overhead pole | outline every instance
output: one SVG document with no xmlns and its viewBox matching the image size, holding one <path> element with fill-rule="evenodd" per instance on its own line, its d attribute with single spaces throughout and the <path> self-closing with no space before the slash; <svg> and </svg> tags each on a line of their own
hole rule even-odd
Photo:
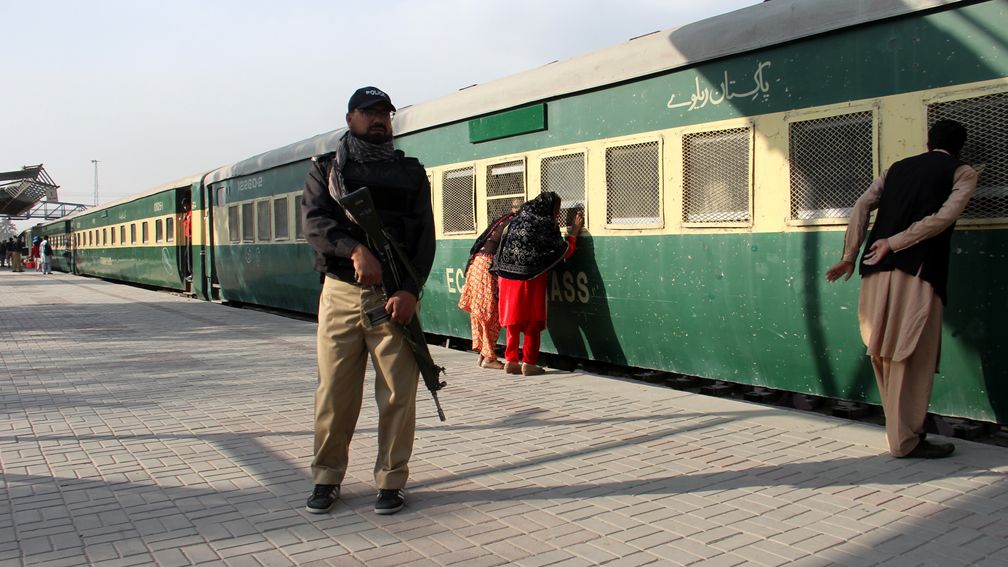
<svg viewBox="0 0 1008 567">
<path fill-rule="evenodd" d="M 98 206 L 98 166 L 99 160 L 93 159 L 91 161 L 94 167 L 94 206 Z"/>
</svg>

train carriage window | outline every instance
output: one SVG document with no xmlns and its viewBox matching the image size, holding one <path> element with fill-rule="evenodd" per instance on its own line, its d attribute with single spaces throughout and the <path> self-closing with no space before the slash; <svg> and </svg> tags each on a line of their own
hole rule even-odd
<svg viewBox="0 0 1008 567">
<path fill-rule="evenodd" d="M 682 220 L 687 223 L 696 223 L 708 226 L 712 224 L 749 222 L 750 218 L 751 156 L 751 130 L 747 128 L 734 128 L 724 130 L 700 132 L 685 135 L 683 139 L 683 207 Z"/>
<path fill-rule="evenodd" d="M 872 110 L 813 119 L 794 121 L 789 124 L 790 212 L 792 219 L 802 221 L 824 219 L 848 219 L 857 199 L 870 184 L 874 176 L 874 123 Z"/>
<path fill-rule="evenodd" d="M 658 141 L 606 147 L 606 202 L 607 222 L 608 226 L 661 226 L 660 189 L 660 150 Z"/>
<path fill-rule="evenodd" d="M 270 206 L 270 201 L 260 201 L 256 203 L 257 227 L 257 235 L 259 241 L 266 242 L 272 239 L 271 229 Z"/>
<path fill-rule="evenodd" d="M 167 217 L 165 220 L 165 237 L 167 242 L 174 242 L 175 238 L 175 226 L 173 217 Z"/>
<path fill-rule="evenodd" d="M 164 239 L 164 233 L 162 219 L 157 219 L 154 221 L 155 233 L 155 242 L 161 243 Z"/>
<path fill-rule="evenodd" d="M 108 242 L 108 229 L 103 227 L 102 232 L 102 246 L 107 246 Z"/>
<path fill-rule="evenodd" d="M 551 191 L 556 193 L 560 196 L 562 203 L 561 221 L 567 226 L 572 226 L 574 213 L 585 206 L 586 195 L 585 170 L 585 156 L 584 152 L 546 157 L 541 160 L 541 192 Z"/>
<path fill-rule="evenodd" d="M 977 168 L 982 165 L 975 192 L 961 217 L 965 219 L 987 219 L 1008 217 L 1008 130 L 1004 126 L 1008 121 L 1008 91 L 987 95 L 929 104 L 927 108 L 927 118 L 929 126 L 942 119 L 956 120 L 965 126 L 968 136 L 960 156 L 963 161 Z"/>
<path fill-rule="evenodd" d="M 116 244 L 116 234 L 115 227 L 111 227 L 109 230 L 110 236 L 110 244 L 113 246 L 117 245 Z"/>
<path fill-rule="evenodd" d="M 525 181 L 525 164 L 523 160 L 517 160 L 488 166 L 486 171 L 487 217 L 488 224 L 505 214 L 511 212 L 515 202 L 519 205 L 526 200 Z"/>
<path fill-rule="evenodd" d="M 94 242 L 94 231 L 92 230 L 88 232 L 88 246 L 93 246 Z"/>
<path fill-rule="evenodd" d="M 125 225 L 121 225 L 119 228 L 120 232 L 120 244 L 125 245 L 126 243 L 125 229 Z"/>
<path fill-rule="evenodd" d="M 442 179 L 443 195 L 442 220 L 444 233 L 449 234 L 471 233 L 475 231 L 475 198 L 474 167 L 463 168 L 445 171 Z"/>
<path fill-rule="evenodd" d="M 217 199 L 215 205 L 222 206 L 226 205 L 226 186 L 221 186 L 217 188 Z"/>
<path fill-rule="evenodd" d="M 288 220 L 288 214 L 287 197 L 281 197 L 273 200 L 274 237 L 279 240 L 284 240 L 289 237 Z"/>
<path fill-rule="evenodd" d="M 302 220 L 302 197 L 298 195 L 295 199 L 295 212 L 294 216 L 295 220 L 295 238 L 300 239 L 304 239 Z"/>
<path fill-rule="evenodd" d="M 131 244 L 135 244 L 137 242 L 137 238 L 136 223 L 131 223 L 130 226 L 130 240 Z"/>
<path fill-rule="evenodd" d="M 244 203 L 241 205 L 242 227 L 242 240 L 245 241 L 250 242 L 254 241 L 255 227 L 255 221 L 254 217 L 255 211 L 254 203 Z"/>
<path fill-rule="evenodd" d="M 144 244 L 149 243 L 149 235 L 148 222 L 144 220 L 141 224 L 141 239 Z"/>
<path fill-rule="evenodd" d="M 238 205 L 233 205 L 228 208 L 228 222 L 229 240 L 232 242 L 236 242 L 240 241 L 241 237 L 239 210 Z"/>
</svg>

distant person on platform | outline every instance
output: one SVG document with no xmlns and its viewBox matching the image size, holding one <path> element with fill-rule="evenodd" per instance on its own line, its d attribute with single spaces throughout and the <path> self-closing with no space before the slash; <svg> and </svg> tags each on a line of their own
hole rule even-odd
<svg viewBox="0 0 1008 567">
<path fill-rule="evenodd" d="M 30 250 L 31 261 L 35 271 L 41 272 L 40 246 L 41 238 L 35 235 L 32 240 L 32 246 Z"/>
<path fill-rule="evenodd" d="M 11 258 L 11 266 L 13 272 L 23 272 L 22 251 L 24 243 L 20 235 L 17 240 L 12 242 L 9 242 Z"/>
<path fill-rule="evenodd" d="M 0 240 L 0 267 L 4 267 L 6 265 L 10 265 L 11 252 L 9 247 L 13 245 L 13 239 L 11 238 L 7 241 Z"/>
<path fill-rule="evenodd" d="M 498 276 L 500 322 L 506 332 L 505 361 L 504 372 L 511 374 L 521 374 L 527 376 L 541 375 L 546 371 L 538 364 L 541 331 L 545 329 L 547 316 L 546 295 L 548 280 L 547 272 L 561 261 L 570 257 L 575 251 L 576 241 L 584 222 L 583 212 L 578 211 L 566 239 L 560 234 L 559 221 L 562 200 L 555 192 L 545 192 L 523 204 L 509 223 L 493 261 L 490 272 Z M 522 334 L 525 338 L 521 345 L 521 360 L 519 360 L 519 341 Z"/>
<path fill-rule="evenodd" d="M 306 180 L 301 211 L 306 238 L 315 250 L 315 269 L 324 275 L 318 311 L 317 353 L 319 380 L 315 396 L 315 436 L 312 472 L 315 487 L 306 505 L 310 513 L 326 513 L 334 506 L 348 466 L 349 446 L 361 408 L 366 364 L 369 356 L 376 373 L 375 396 L 378 408 L 378 454 L 373 472 L 379 493 L 373 510 L 378 514 L 393 514 L 403 508 L 415 432 L 415 405 L 419 368 L 400 327 L 381 319 L 386 316 L 403 325 L 416 314 L 419 291 L 431 271 L 435 250 L 435 234 L 429 182 L 423 165 L 393 148 L 392 114 L 396 110 L 388 95 L 375 87 L 363 87 L 350 96 L 346 118 L 348 130 L 338 141 L 336 151 L 316 157 Z M 410 258 L 419 282 L 405 275 L 404 288 L 387 298 L 382 287 L 382 267 L 363 232 L 347 215 L 335 199 L 366 186 L 370 189 L 375 207 L 390 238 L 398 242 Z"/>
<path fill-rule="evenodd" d="M 39 254 L 40 268 L 43 275 L 52 274 L 51 267 L 53 251 L 47 237 L 43 237 L 39 244 Z"/>
<path fill-rule="evenodd" d="M 928 152 L 896 162 L 875 181 L 855 204 L 845 238 L 842 260 L 826 271 L 828 282 L 851 278 L 871 211 L 877 209 L 876 219 L 867 239 L 859 270 L 862 277 L 858 313 L 862 337 L 875 373 L 886 418 L 886 434 L 890 453 L 895 457 L 940 458 L 949 456 L 954 450 L 952 443 L 933 443 L 925 439 L 924 424 L 931 394 L 934 374 L 938 372 L 943 308 L 946 301 L 951 237 L 955 224 L 975 191 L 978 173 L 958 158 L 967 136 L 965 128 L 956 121 L 941 120 L 929 128 L 927 144 Z"/>
</svg>

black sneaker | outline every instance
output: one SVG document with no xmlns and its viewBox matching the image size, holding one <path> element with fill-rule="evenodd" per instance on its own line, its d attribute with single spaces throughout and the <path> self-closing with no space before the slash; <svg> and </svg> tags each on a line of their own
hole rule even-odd
<svg viewBox="0 0 1008 567">
<path fill-rule="evenodd" d="M 306 509 L 309 513 L 321 514 L 329 512 L 334 505 L 339 495 L 339 485 L 323 484 L 316 484 L 314 488 L 313 492 L 307 502 Z"/>
<path fill-rule="evenodd" d="M 393 514 L 401 510 L 405 504 L 405 491 L 402 489 L 380 489 L 379 491 L 374 510 L 376 514 L 383 515 Z"/>
</svg>

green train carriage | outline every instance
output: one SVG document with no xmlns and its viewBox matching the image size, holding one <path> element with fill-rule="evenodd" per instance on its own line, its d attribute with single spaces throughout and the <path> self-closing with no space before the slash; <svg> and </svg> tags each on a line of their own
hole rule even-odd
<svg viewBox="0 0 1008 567">
<path fill-rule="evenodd" d="M 456 308 L 471 240 L 516 197 L 525 199 L 549 189 L 586 210 L 587 232 L 573 258 L 551 274 L 550 319 L 542 350 L 565 355 L 850 400 L 879 402 L 857 326 L 857 284 L 827 286 L 823 273 L 840 255 L 844 227 L 855 199 L 890 162 L 923 151 L 927 125 L 944 116 L 963 121 L 972 132 L 963 159 L 986 165 L 978 190 L 954 236 L 949 308 L 946 312 L 941 373 L 935 383 L 932 412 L 1008 423 L 1008 345 L 998 327 L 1008 313 L 1008 285 L 1002 269 L 1008 249 L 1008 57 L 1008 17 L 1004 2 L 791 2 L 776 0 L 685 27 L 632 40 L 627 44 L 483 85 L 399 112 L 396 118 L 397 146 L 426 164 L 432 183 L 440 246 L 423 305 L 424 326 L 433 333 L 468 338 L 468 316 Z"/>
<path fill-rule="evenodd" d="M 184 291 L 190 287 L 186 277 L 189 273 L 190 243 L 183 233 L 181 220 L 194 184 L 198 187 L 203 176 L 193 176 L 77 214 L 70 220 L 72 233 L 69 240 L 75 273 L 90 276 L 166 289 Z"/>
</svg>

